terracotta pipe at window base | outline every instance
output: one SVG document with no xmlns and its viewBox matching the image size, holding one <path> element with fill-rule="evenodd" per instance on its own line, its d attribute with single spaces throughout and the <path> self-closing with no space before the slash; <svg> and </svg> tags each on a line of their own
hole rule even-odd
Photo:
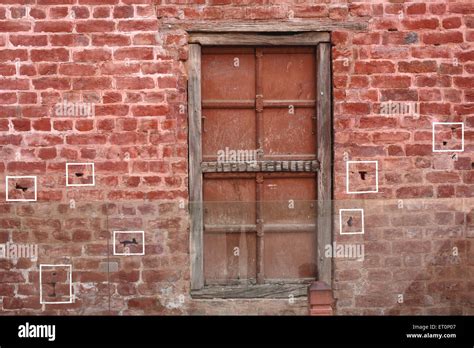
<svg viewBox="0 0 474 348">
<path fill-rule="evenodd" d="M 309 315 L 314 316 L 319 316 L 334 315 L 334 299 L 331 287 L 326 283 L 322 281 L 314 281 L 308 288 L 308 299 Z"/>
</svg>

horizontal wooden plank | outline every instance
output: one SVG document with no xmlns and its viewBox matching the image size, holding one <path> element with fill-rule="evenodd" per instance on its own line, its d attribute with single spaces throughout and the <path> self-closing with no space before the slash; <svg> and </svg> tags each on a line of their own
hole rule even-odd
<svg viewBox="0 0 474 348">
<path fill-rule="evenodd" d="M 256 232 L 256 225 L 254 224 L 249 224 L 243 225 L 245 224 L 237 225 L 217 225 L 205 224 L 204 227 L 204 232 L 207 233 L 241 233 Z M 207 202 L 212 206 L 213 202 Z M 242 202 L 242 204 L 248 204 L 248 202 Z M 240 205 L 240 202 L 235 203 Z M 206 206 L 206 203 L 203 204 Z"/>
<path fill-rule="evenodd" d="M 203 173 L 236 172 L 312 172 L 319 170 L 319 163 L 317 160 L 303 161 L 286 161 L 283 160 L 279 161 L 260 161 L 238 162 L 201 162 L 201 168 Z"/>
<path fill-rule="evenodd" d="M 218 173 L 203 173 L 205 179 L 213 180 L 217 180 L 224 179 L 222 180 L 239 179 L 251 179 L 255 180 L 255 177 L 258 172 L 234 172 L 230 173 L 224 172 Z M 262 174 L 264 179 L 278 179 L 293 178 L 297 179 L 306 178 L 315 178 L 317 174 L 314 172 L 263 172 Z"/>
<path fill-rule="evenodd" d="M 318 19 L 314 20 L 294 20 L 290 21 L 274 20 L 233 21 L 207 20 L 186 21 L 178 20 L 164 20 L 162 28 L 172 30 L 184 30 L 193 33 L 218 33 L 241 32 L 251 32 L 255 33 L 264 32 L 315 32 L 340 30 L 340 29 L 361 31 L 359 30 L 367 30 L 368 26 L 368 19 L 364 18 L 356 21 L 342 21 L 322 20 Z"/>
<path fill-rule="evenodd" d="M 205 109 L 252 109 L 256 107 L 255 100 L 212 100 L 202 100 L 202 108 Z M 316 100 L 267 100 L 263 99 L 262 103 L 264 108 L 287 108 L 292 105 L 295 108 L 303 108 L 307 107 L 314 108 L 316 104 Z"/>
<path fill-rule="evenodd" d="M 205 34 L 201 33 L 191 33 L 189 37 L 189 43 L 198 43 L 202 45 L 253 45 L 267 45 L 271 46 L 278 45 L 288 45 L 293 46 L 300 45 L 315 45 L 321 42 L 330 42 L 330 34 L 326 32 L 311 32 L 313 33 L 308 33 L 284 35 L 252 34 L 230 33 L 221 33 L 215 34 L 209 33 Z"/>
<path fill-rule="evenodd" d="M 251 109 L 255 108 L 255 100 L 251 99 L 247 100 L 241 99 L 243 100 L 203 100 L 202 103 L 202 108 L 205 109 L 228 109 L 226 108 L 235 109 Z"/>
<path fill-rule="evenodd" d="M 277 284 L 238 285 L 226 286 L 211 285 L 206 286 L 199 290 L 195 290 L 191 291 L 191 297 L 197 299 L 232 298 L 283 298 L 288 299 L 291 294 L 294 298 L 299 297 L 306 297 L 307 293 L 308 283 L 279 283 Z"/>
<path fill-rule="evenodd" d="M 307 107 L 309 107 L 314 108 L 316 104 L 316 100 L 265 100 L 264 98 L 263 103 L 263 107 L 266 108 L 272 107 L 279 108 L 288 108 L 290 105 L 296 108 Z"/>
<path fill-rule="evenodd" d="M 316 232 L 316 224 L 301 224 L 295 223 L 293 224 L 264 224 L 263 227 L 264 232 Z M 205 224 L 204 229 L 206 233 L 241 233 L 256 232 L 258 227 L 254 224 L 242 225 L 217 225 Z M 242 204 L 249 204 L 246 202 Z M 236 204 L 240 204 L 237 201 Z"/>
</svg>

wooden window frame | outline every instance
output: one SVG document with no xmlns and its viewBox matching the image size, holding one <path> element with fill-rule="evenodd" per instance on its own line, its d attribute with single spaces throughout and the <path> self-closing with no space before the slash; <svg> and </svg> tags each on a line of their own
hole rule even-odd
<svg viewBox="0 0 474 348">
<path fill-rule="evenodd" d="M 204 285 L 203 234 L 203 174 L 201 166 L 202 159 L 201 110 L 201 46 L 227 46 L 231 45 L 268 46 L 316 46 L 316 60 L 317 64 L 316 75 L 317 86 L 316 95 L 317 125 L 317 159 L 319 163 L 317 178 L 317 261 L 318 279 L 332 285 L 332 259 L 324 256 L 325 246 L 332 244 L 333 223 L 332 218 L 332 157 L 331 66 L 331 45 L 329 32 L 313 31 L 282 33 L 275 34 L 279 29 L 256 33 L 235 32 L 216 33 L 198 29 L 196 33 L 191 30 L 189 34 L 189 57 L 187 62 L 188 80 L 189 151 L 190 235 L 191 293 L 193 298 L 282 298 L 292 294 L 296 296 L 306 296 L 306 285 L 290 284 L 274 284 L 254 285 L 246 289 L 227 286 L 206 289 Z"/>
</svg>

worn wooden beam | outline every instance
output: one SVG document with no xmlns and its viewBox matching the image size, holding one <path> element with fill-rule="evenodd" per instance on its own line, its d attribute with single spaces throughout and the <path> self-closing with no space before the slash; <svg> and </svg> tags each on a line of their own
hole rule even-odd
<svg viewBox="0 0 474 348">
<path fill-rule="evenodd" d="M 204 283 L 203 258 L 203 225 L 202 202 L 202 175 L 201 166 L 202 156 L 201 139 L 202 135 L 201 122 L 201 46 L 197 44 L 189 44 L 188 75 L 188 104 L 189 126 L 189 166 L 190 214 L 191 218 L 190 225 L 190 251 L 191 273 L 191 289 L 199 289 L 203 287 Z"/>
<path fill-rule="evenodd" d="M 201 162 L 201 168 L 203 173 L 222 173 L 245 172 L 313 172 L 318 171 L 320 166 L 318 160 L 303 161 L 305 160 L 295 161 L 267 161 L 262 161 L 230 162 Z"/>
<path fill-rule="evenodd" d="M 283 298 L 288 299 L 291 294 L 294 297 L 307 297 L 307 292 L 308 284 L 304 283 L 300 283 L 298 284 L 262 284 L 252 285 L 218 286 L 216 285 L 203 287 L 201 290 L 191 291 L 191 296 L 196 299 L 233 298 Z"/>
<path fill-rule="evenodd" d="M 317 85 L 316 89 L 317 99 L 317 132 L 318 158 L 320 165 L 320 169 L 318 177 L 318 211 L 317 226 L 318 234 L 317 238 L 318 258 L 317 262 L 318 268 L 318 279 L 332 285 L 332 259 L 325 257 L 325 246 L 332 243 L 332 136 L 331 95 L 331 45 L 327 43 L 320 43 L 317 48 Z"/>
<path fill-rule="evenodd" d="M 265 224 L 262 229 L 266 232 L 277 233 L 281 232 L 286 233 L 313 232 L 317 229 L 315 224 L 300 224 L 296 223 L 294 224 Z M 205 233 L 248 233 L 257 232 L 257 224 L 237 225 L 225 225 L 205 224 L 204 227 Z"/>
<path fill-rule="evenodd" d="M 221 109 L 225 108 L 242 109 L 253 109 L 257 106 L 255 100 L 251 99 L 252 100 L 202 100 L 202 109 Z M 262 100 L 263 106 L 265 108 L 287 108 L 291 105 L 295 108 L 311 108 L 315 107 L 315 100 Z"/>
<path fill-rule="evenodd" d="M 253 33 L 264 32 L 284 32 L 288 33 L 293 32 L 321 32 L 339 30 L 351 30 L 360 31 L 367 30 L 368 26 L 368 19 L 362 19 L 357 21 L 343 21 L 321 20 L 293 20 L 289 21 L 275 20 L 234 21 L 202 20 L 193 21 L 171 20 L 166 20 L 162 21 L 162 29 L 179 30 L 183 30 L 194 33 L 218 33 L 241 32 L 249 32 Z"/>
<path fill-rule="evenodd" d="M 271 46 L 294 46 L 311 45 L 313 46 L 320 42 L 330 42 L 330 34 L 327 32 L 313 32 L 285 35 L 274 35 L 254 33 L 255 34 L 229 33 L 203 33 L 195 32 L 190 34 L 188 43 L 198 43 L 202 45 L 238 45 L 243 46 L 247 45 L 252 46 L 262 45 Z"/>
</svg>

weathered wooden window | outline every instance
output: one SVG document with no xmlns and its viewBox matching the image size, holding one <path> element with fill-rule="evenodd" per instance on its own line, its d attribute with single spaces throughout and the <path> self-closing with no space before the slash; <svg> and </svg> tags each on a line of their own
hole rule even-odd
<svg viewBox="0 0 474 348">
<path fill-rule="evenodd" d="M 198 297 L 286 297 L 289 292 L 296 296 L 305 293 L 305 284 L 315 278 L 331 282 L 331 263 L 324 256 L 324 245 L 331 243 L 331 163 L 330 54 L 329 33 L 307 33 L 295 35 L 281 35 L 277 36 L 253 34 L 191 35 L 188 90 L 189 112 L 191 247 L 191 271 L 192 295 Z"/>
</svg>

